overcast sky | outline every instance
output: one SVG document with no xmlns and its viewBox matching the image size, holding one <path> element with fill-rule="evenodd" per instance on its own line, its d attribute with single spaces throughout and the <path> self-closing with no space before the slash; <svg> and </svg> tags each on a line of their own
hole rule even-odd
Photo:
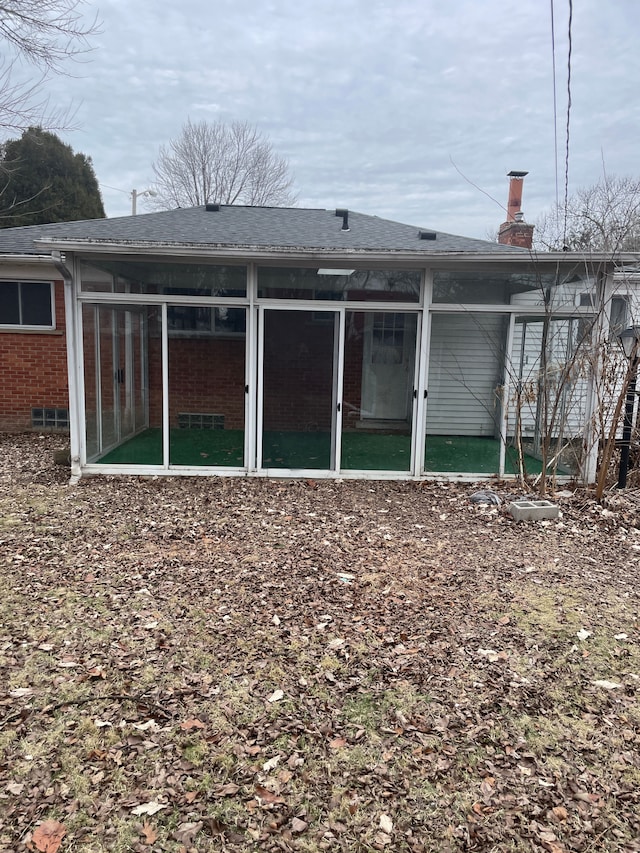
<svg viewBox="0 0 640 853">
<path fill-rule="evenodd" d="M 509 170 L 527 170 L 522 209 L 531 222 L 556 199 L 556 175 L 551 0 L 326 0 L 102 0 L 87 7 L 97 11 L 103 24 L 87 62 L 74 68 L 75 77 L 54 79 L 48 87 L 52 106 L 75 102 L 79 129 L 62 135 L 75 149 L 92 157 L 108 216 L 127 215 L 131 210 L 130 189 L 144 190 L 153 183 L 152 165 L 160 145 L 178 134 L 186 119 L 254 122 L 291 165 L 300 206 L 352 209 L 442 231 L 484 238 L 504 220 Z M 640 176 L 640 6 L 636 0 L 573 0 L 569 188 L 593 184 L 604 172 Z M 569 0 L 554 0 L 558 143 L 560 197 L 564 192 Z"/>
</svg>

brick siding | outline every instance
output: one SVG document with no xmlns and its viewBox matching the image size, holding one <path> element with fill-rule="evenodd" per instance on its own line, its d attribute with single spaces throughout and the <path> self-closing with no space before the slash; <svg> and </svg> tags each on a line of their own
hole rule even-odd
<svg viewBox="0 0 640 853">
<path fill-rule="evenodd" d="M 55 331 L 41 332 L 0 330 L 0 431 L 13 432 L 31 429 L 31 409 L 40 407 L 55 408 L 69 408 L 68 392 L 63 282 L 55 282 Z"/>
</svg>

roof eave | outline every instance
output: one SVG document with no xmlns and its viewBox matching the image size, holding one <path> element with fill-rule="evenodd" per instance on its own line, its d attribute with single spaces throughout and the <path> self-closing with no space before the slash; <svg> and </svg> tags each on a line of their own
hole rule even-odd
<svg viewBox="0 0 640 853">
<path fill-rule="evenodd" d="M 262 261 L 278 259 L 284 261 L 322 261 L 328 259 L 358 259 L 377 263 L 386 262 L 393 258 L 394 262 L 433 266 L 441 265 L 484 263 L 499 264 L 541 263 L 545 265 L 586 263 L 613 266 L 617 263 L 638 262 L 640 256 L 635 254 L 620 255 L 614 259 L 610 253 L 596 253 L 586 254 L 566 252 L 472 252 L 422 251 L 334 248 L 269 247 L 250 245 L 230 246 L 226 245 L 143 242 L 115 242 L 50 238 L 44 237 L 33 243 L 37 248 L 67 252 L 98 254 L 136 254 L 142 256 L 157 256 L 219 258 L 238 261 Z"/>
</svg>

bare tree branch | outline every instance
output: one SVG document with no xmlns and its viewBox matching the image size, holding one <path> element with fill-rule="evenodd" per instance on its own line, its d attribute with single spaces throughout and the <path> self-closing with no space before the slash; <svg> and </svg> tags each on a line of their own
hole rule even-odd
<svg viewBox="0 0 640 853">
<path fill-rule="evenodd" d="M 60 73 L 67 61 L 89 51 L 89 37 L 97 32 L 97 18 L 86 24 L 83 18 L 82 9 L 86 0 L 7 0 L 0 3 L 0 38 L 12 45 L 18 55 L 43 69 L 49 69 Z"/>
<path fill-rule="evenodd" d="M 544 214 L 536 223 L 535 241 L 539 249 L 566 249 L 577 251 L 604 251 L 611 252 L 640 250 L 640 179 L 606 175 L 593 186 L 581 189 L 569 198 L 566 212 L 567 230 L 563 234 L 564 208 L 554 209 Z"/>
<path fill-rule="evenodd" d="M 254 126 L 246 122 L 234 122 L 230 124 L 199 122 L 188 120 L 179 137 L 160 147 L 158 159 L 153 165 L 157 195 L 150 204 L 156 208 L 199 206 L 209 203 L 285 206 L 295 203 L 296 199 L 292 191 L 293 182 L 287 162 L 273 151 L 271 144 Z"/>
<path fill-rule="evenodd" d="M 6 46 L 0 64 L 0 129 L 23 131 L 31 126 L 40 126 L 55 130 L 68 129 L 73 118 L 73 111 L 50 106 L 49 99 L 42 93 L 50 74 L 67 73 L 66 67 L 69 61 L 77 60 L 91 49 L 89 39 L 99 31 L 97 17 L 88 21 L 83 18 L 84 0 L 0 0 L 0 43 Z M 24 79 L 21 74 L 20 63 L 26 61 L 41 71 L 36 79 Z"/>
</svg>

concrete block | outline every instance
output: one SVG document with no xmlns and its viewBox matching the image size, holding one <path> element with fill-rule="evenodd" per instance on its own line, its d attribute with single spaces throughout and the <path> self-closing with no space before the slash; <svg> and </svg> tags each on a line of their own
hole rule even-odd
<svg viewBox="0 0 640 853">
<path fill-rule="evenodd" d="M 508 511 L 516 521 L 528 521 L 559 518 L 559 506 L 546 500 L 529 500 L 523 499 L 514 501 L 509 506 Z"/>
</svg>

